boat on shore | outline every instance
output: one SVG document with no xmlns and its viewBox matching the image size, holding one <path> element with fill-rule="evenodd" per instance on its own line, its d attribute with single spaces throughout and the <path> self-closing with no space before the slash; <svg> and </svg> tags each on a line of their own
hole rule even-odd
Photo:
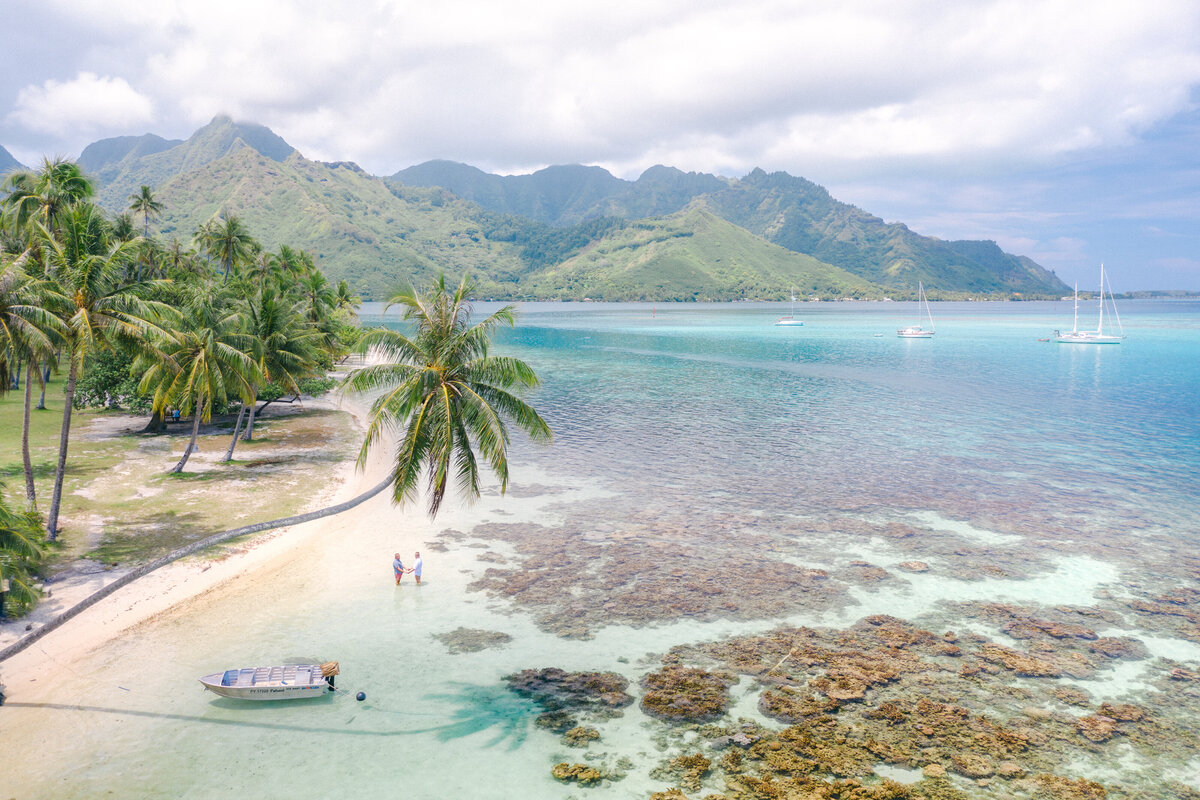
<svg viewBox="0 0 1200 800">
<path fill-rule="evenodd" d="M 279 700 L 302 699 L 322 696 L 325 692 L 334 690 L 334 678 L 339 672 L 337 661 L 323 664 L 290 665 L 231 669 L 204 676 L 199 679 L 205 688 L 223 697 L 248 700 Z"/>
<path fill-rule="evenodd" d="M 911 339 L 920 338 L 925 339 L 934 337 L 935 328 L 927 298 L 923 289 L 923 284 L 918 282 L 918 318 L 920 318 L 920 311 L 923 306 L 930 328 L 925 330 L 920 323 L 898 329 L 897 336 Z"/>
<path fill-rule="evenodd" d="M 1113 298 L 1110 284 L 1108 288 L 1108 299 L 1112 306 L 1112 315 L 1116 320 L 1119 335 L 1105 334 L 1103 330 L 1104 321 L 1106 276 L 1103 264 L 1100 266 L 1099 316 L 1096 331 L 1078 331 L 1078 315 L 1079 307 L 1077 282 L 1075 286 L 1074 297 L 1074 322 L 1072 331 L 1063 334 L 1056 330 L 1052 338 L 1056 343 L 1081 344 L 1120 344 L 1125 338 Z"/>
</svg>

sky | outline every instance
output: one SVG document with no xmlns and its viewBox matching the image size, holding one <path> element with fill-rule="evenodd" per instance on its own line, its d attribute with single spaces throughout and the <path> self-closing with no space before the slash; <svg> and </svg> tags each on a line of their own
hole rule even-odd
<svg viewBox="0 0 1200 800">
<path fill-rule="evenodd" d="M 0 7 L 0 144 L 26 165 L 48 155 L 74 156 L 97 138 L 150 132 L 183 139 L 219 113 L 268 126 L 310 159 L 354 161 L 379 176 L 437 157 L 463 162 L 491 172 L 522 175 L 552 164 L 593 164 L 629 180 L 655 164 L 737 178 L 757 167 L 803 176 L 828 188 L 834 197 L 929 236 L 992 240 L 1055 271 L 1065 282 L 1095 289 L 1103 261 L 1115 290 L 1200 289 L 1200 3 L 1195 0 L 804 0 L 292 0 L 188 0 L 6 0 Z"/>
</svg>

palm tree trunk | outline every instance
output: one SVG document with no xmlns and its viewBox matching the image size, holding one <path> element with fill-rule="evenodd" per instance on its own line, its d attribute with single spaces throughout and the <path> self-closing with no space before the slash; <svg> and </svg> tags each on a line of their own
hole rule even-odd
<svg viewBox="0 0 1200 800">
<path fill-rule="evenodd" d="M 48 541 L 56 541 L 58 532 L 57 524 L 61 502 L 69 438 L 73 401 L 77 381 L 78 365 L 73 349 L 68 355 L 69 362 L 68 375 L 64 396 L 63 422 L 61 427 L 59 451 L 47 524 Z"/>
<path fill-rule="evenodd" d="M 164 431 L 166 427 L 165 413 L 165 409 L 156 409 L 152 411 L 152 415 L 145 427 L 139 432 L 144 433 L 160 433 Z"/>
<path fill-rule="evenodd" d="M 46 386 L 49 380 L 50 374 L 49 366 L 43 361 L 38 371 L 40 388 L 41 392 L 39 401 L 36 407 L 39 410 L 45 410 L 45 398 Z"/>
<path fill-rule="evenodd" d="M 203 398 L 199 398 L 193 411 L 194 417 L 193 428 L 190 441 L 183 455 L 180 460 L 170 473 L 181 473 L 189 457 L 196 445 L 201 414 L 201 410 L 203 406 Z"/>
<path fill-rule="evenodd" d="M 256 414 L 257 390 L 250 405 L 249 414 L 249 418 L 246 427 L 245 433 L 243 437 L 245 441 L 252 441 L 252 436 Z"/>
<path fill-rule="evenodd" d="M 31 359 L 26 373 L 23 412 L 22 445 L 22 453 L 26 488 L 27 510 L 36 512 L 36 490 L 33 477 L 33 470 L 29 446 L 30 420 L 32 401 L 32 381 L 35 373 L 40 374 L 37 364 Z"/>
<path fill-rule="evenodd" d="M 246 403 L 244 400 L 241 405 L 233 434 L 226 454 L 222 461 L 227 462 L 232 460 L 244 416 L 246 412 Z"/>
</svg>

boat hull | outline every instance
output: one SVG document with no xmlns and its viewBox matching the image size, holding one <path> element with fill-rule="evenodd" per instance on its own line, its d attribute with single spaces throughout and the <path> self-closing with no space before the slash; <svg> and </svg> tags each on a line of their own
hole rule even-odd
<svg viewBox="0 0 1200 800">
<path fill-rule="evenodd" d="M 296 666 L 233 669 L 204 676 L 199 679 L 204 688 L 220 696 L 234 699 L 259 701 L 307 699 L 323 696 L 330 688 L 330 684 L 322 674 L 320 665 L 302 665 Z"/>
<path fill-rule="evenodd" d="M 323 696 L 328 691 L 328 684 L 323 682 L 319 685 L 295 686 L 230 687 L 215 686 L 205 683 L 205 688 L 221 696 L 234 699 L 247 700 L 287 700 L 313 698 Z"/>
<path fill-rule="evenodd" d="M 1123 337 L 1114 336 L 1096 335 L 1082 335 L 1076 336 L 1066 335 L 1053 338 L 1056 343 L 1075 344 L 1121 344 Z"/>
<path fill-rule="evenodd" d="M 914 328 L 905 328 L 897 330 L 897 336 L 901 338 L 920 339 L 928 339 L 934 337 L 934 332 L 924 330 L 918 327 Z"/>
<path fill-rule="evenodd" d="M 773 324 L 776 326 L 788 326 L 799 327 L 804 326 L 804 322 L 802 321 L 785 319 L 780 319 Z"/>
</svg>

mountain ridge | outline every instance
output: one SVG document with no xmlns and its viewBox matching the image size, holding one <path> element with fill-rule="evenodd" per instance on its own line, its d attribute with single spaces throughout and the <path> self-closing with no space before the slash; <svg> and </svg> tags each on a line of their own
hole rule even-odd
<svg viewBox="0 0 1200 800">
<path fill-rule="evenodd" d="M 97 202 L 114 213 L 122 212 L 141 185 L 151 186 L 167 208 L 158 228 L 164 233 L 190 237 L 198 226 L 223 210 L 241 215 L 265 246 L 284 244 L 311 250 L 331 278 L 345 278 L 365 297 L 382 297 L 403 282 L 426 279 L 438 271 L 476 273 L 483 293 L 508 298 L 574 297 L 576 287 L 588 296 L 728 299 L 785 297 L 791 282 L 804 283 L 814 275 L 820 294 L 843 292 L 858 296 L 906 296 L 920 281 L 943 296 L 1061 296 L 1068 287 L 1027 257 L 1010 255 L 989 241 L 945 241 L 921 235 L 834 199 L 826 189 L 804 178 L 757 169 L 737 180 L 655 164 L 633 181 L 620 179 L 598 166 L 554 165 L 527 175 L 500 176 L 454 161 L 428 161 L 383 177 L 371 176 L 352 162 L 312 162 L 264 126 L 218 116 L 183 141 L 148 134 L 102 140 L 87 147 L 80 161 L 97 181 Z M 699 226 L 690 238 L 664 234 L 688 223 Z M 607 247 L 612 251 L 605 262 L 586 260 Z M 662 241 L 641 241 L 654 230 Z"/>
<path fill-rule="evenodd" d="M 0 176 L 11 171 L 26 168 L 5 148 L 0 145 Z"/>
</svg>

